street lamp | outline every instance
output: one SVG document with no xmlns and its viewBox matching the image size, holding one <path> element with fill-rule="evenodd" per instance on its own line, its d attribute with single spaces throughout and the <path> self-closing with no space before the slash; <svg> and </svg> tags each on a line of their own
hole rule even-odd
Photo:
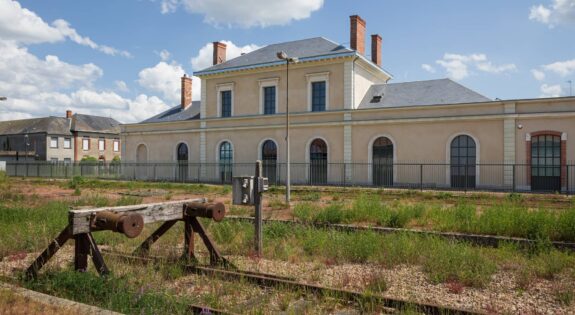
<svg viewBox="0 0 575 315">
<path fill-rule="evenodd" d="M 290 149 L 289 126 L 289 64 L 298 62 L 298 57 L 289 57 L 285 51 L 281 51 L 276 54 L 277 58 L 281 60 L 285 60 L 286 64 L 286 139 L 286 193 L 285 200 L 288 205 L 290 204 L 291 187 L 290 186 L 291 179 L 290 176 L 291 171 L 290 168 Z"/>
</svg>

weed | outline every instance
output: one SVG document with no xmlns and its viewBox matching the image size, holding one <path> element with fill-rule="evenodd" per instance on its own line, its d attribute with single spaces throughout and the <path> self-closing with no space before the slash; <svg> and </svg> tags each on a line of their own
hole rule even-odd
<svg viewBox="0 0 575 315">
<path fill-rule="evenodd" d="M 295 206 L 293 212 L 294 217 L 298 219 L 303 222 L 307 223 L 312 222 L 314 215 L 314 206 L 310 203 L 300 203 Z"/>
<path fill-rule="evenodd" d="M 383 273 L 377 272 L 372 274 L 371 274 L 369 278 L 367 280 L 367 289 L 372 292 L 376 293 L 380 293 L 384 292 L 388 289 L 388 285 Z"/>
<path fill-rule="evenodd" d="M 74 189 L 73 196 L 79 196 L 81 195 L 81 191 L 79 187 L 77 187 Z"/>
<path fill-rule="evenodd" d="M 448 292 L 454 294 L 460 294 L 462 293 L 464 289 L 464 285 L 457 281 L 450 281 L 446 284 Z"/>
<path fill-rule="evenodd" d="M 308 192 L 301 194 L 299 198 L 302 201 L 317 201 L 321 199 L 321 194 L 318 192 Z"/>
<path fill-rule="evenodd" d="M 560 303 L 565 306 L 570 306 L 572 305 L 574 300 L 575 300 L 575 287 L 572 286 L 574 285 L 564 285 L 562 286 L 556 285 L 553 290 L 553 294 L 556 300 Z"/>
<path fill-rule="evenodd" d="M 318 211 L 315 215 L 313 220 L 315 224 L 316 223 L 324 224 L 327 223 L 332 224 L 336 224 L 341 223 L 344 219 L 344 215 L 343 207 L 338 204 L 332 204 Z"/>
<path fill-rule="evenodd" d="M 141 204 L 143 200 L 143 198 L 142 197 L 134 196 L 123 196 L 118 200 L 116 202 L 116 206 L 123 206 Z"/>
<path fill-rule="evenodd" d="M 270 198 L 268 205 L 273 210 L 279 210 L 289 208 L 289 207 L 282 199 L 278 198 Z"/>
</svg>

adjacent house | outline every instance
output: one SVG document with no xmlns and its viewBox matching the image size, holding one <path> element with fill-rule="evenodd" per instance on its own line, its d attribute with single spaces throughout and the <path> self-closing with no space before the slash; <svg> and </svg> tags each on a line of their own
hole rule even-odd
<svg viewBox="0 0 575 315">
<path fill-rule="evenodd" d="M 66 111 L 66 117 L 47 117 L 0 122 L 0 160 L 7 161 L 43 161 L 71 163 L 89 157 L 103 161 L 107 161 L 121 157 L 120 140 L 120 131 L 119 122 L 111 118 L 78 114 L 72 115 L 72 111 Z"/>
<path fill-rule="evenodd" d="M 130 161 L 179 161 L 177 169 L 154 169 L 153 174 L 147 171 L 139 174 L 139 178 L 179 176 L 181 180 L 227 180 L 234 174 L 247 172 L 240 163 L 252 163 L 257 159 L 264 159 L 266 175 L 272 179 L 285 177 L 286 145 L 286 112 L 289 103 L 292 172 L 293 183 L 327 184 L 336 183 L 411 187 L 419 185 L 438 187 L 514 188 L 528 190 L 564 190 L 574 183 L 575 165 L 569 171 L 569 161 L 575 161 L 575 97 L 533 99 L 493 100 L 449 79 L 396 83 L 390 82 L 392 75 L 382 67 L 382 38 L 377 34 L 371 35 L 371 57 L 366 57 L 366 22 L 358 16 L 350 16 L 350 48 L 321 37 L 274 44 L 226 61 L 226 45 L 218 42 L 213 43 L 213 66 L 194 73 L 201 81 L 201 100 L 191 102 L 192 80 L 185 75 L 182 79 L 181 104 L 140 123 L 122 125 L 123 158 Z"/>
</svg>

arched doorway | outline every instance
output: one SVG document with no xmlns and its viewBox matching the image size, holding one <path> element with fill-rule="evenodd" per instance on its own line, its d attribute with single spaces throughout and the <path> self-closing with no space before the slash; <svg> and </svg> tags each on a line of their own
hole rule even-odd
<svg viewBox="0 0 575 315">
<path fill-rule="evenodd" d="M 183 182 L 187 181 L 188 173 L 188 163 L 189 157 L 188 146 L 184 143 L 180 143 L 177 147 L 177 173 L 176 171 L 178 181 Z"/>
<path fill-rule="evenodd" d="M 227 141 L 225 141 L 220 144 L 219 149 L 219 164 L 220 180 L 224 183 L 231 183 L 233 174 L 233 149 L 231 143 Z"/>
<path fill-rule="evenodd" d="M 561 139 L 560 135 L 542 134 L 543 135 L 531 136 L 531 189 L 535 191 L 561 191 L 561 166 L 562 160 Z"/>
<path fill-rule="evenodd" d="M 271 140 L 266 140 L 262 145 L 261 150 L 261 154 L 263 166 L 263 176 L 268 178 L 268 182 L 276 184 L 277 159 L 277 146 L 275 142 Z"/>
<path fill-rule="evenodd" d="M 136 179 L 147 179 L 147 169 L 146 164 L 148 160 L 148 152 L 147 148 L 145 144 L 141 144 L 137 146 L 136 155 L 136 171 L 134 172 Z"/>
<path fill-rule="evenodd" d="M 327 183 L 328 163 L 328 156 L 327 145 L 324 140 L 320 139 L 316 139 L 311 142 L 309 152 L 310 156 L 309 181 L 311 185 L 319 185 Z"/>
<path fill-rule="evenodd" d="M 372 148 L 372 172 L 373 184 L 376 186 L 393 186 L 393 162 L 393 152 L 394 150 L 392 141 L 386 137 L 379 137 L 374 142 Z"/>
<path fill-rule="evenodd" d="M 465 135 L 459 135 L 453 139 L 450 145 L 450 167 L 451 187 L 456 188 L 474 188 L 476 184 L 476 144 L 472 137 Z"/>
</svg>

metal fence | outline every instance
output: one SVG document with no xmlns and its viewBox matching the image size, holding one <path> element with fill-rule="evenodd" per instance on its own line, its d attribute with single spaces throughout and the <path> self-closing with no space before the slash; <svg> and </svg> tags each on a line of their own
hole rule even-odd
<svg viewBox="0 0 575 315">
<path fill-rule="evenodd" d="M 575 164 L 559 166 L 539 166 L 527 164 L 492 164 L 456 165 L 444 163 L 405 163 L 383 164 L 361 163 L 327 163 L 318 161 L 309 163 L 291 163 L 291 179 L 293 185 L 336 186 L 360 186 L 417 189 L 461 190 L 510 191 L 525 192 L 529 191 L 575 193 Z M 200 183 L 225 184 L 231 183 L 232 176 L 254 176 L 254 163 L 219 163 L 141 162 L 75 163 L 58 163 L 34 161 L 6 162 L 6 172 L 8 176 L 67 178 L 78 176 L 106 179 Z M 285 185 L 286 163 L 264 162 L 264 176 L 269 178 L 270 185 Z"/>
</svg>

